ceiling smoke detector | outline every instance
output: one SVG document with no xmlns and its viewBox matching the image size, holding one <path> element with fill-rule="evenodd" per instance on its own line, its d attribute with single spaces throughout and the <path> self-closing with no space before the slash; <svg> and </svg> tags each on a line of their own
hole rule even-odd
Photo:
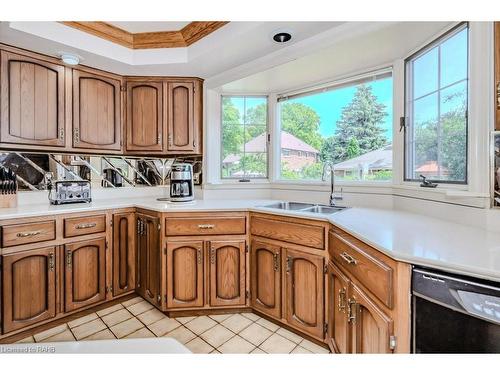
<svg viewBox="0 0 500 375">
<path fill-rule="evenodd" d="M 288 30 L 278 30 L 273 33 L 272 38 L 275 43 L 280 43 L 280 44 L 289 42 L 292 38 L 292 33 Z"/>
<path fill-rule="evenodd" d="M 70 65 L 78 65 L 81 59 L 79 55 L 68 53 L 61 53 L 60 56 L 60 58 L 65 64 Z"/>
</svg>

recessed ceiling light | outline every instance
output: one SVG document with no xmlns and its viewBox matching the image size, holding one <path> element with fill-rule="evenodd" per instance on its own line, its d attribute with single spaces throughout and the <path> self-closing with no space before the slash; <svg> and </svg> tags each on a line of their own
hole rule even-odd
<svg viewBox="0 0 500 375">
<path fill-rule="evenodd" d="M 60 56 L 61 59 L 65 64 L 70 65 L 78 65 L 79 63 L 81 58 L 77 55 L 69 53 L 61 53 Z"/>
<path fill-rule="evenodd" d="M 274 32 L 272 38 L 274 42 L 279 43 L 286 43 L 290 41 L 292 39 L 292 35 L 290 31 L 284 30 L 278 30 Z"/>
</svg>

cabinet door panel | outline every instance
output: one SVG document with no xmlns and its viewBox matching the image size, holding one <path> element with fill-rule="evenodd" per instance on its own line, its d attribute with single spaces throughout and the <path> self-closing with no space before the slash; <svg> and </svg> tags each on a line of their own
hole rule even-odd
<svg viewBox="0 0 500 375">
<path fill-rule="evenodd" d="M 245 291 L 245 241 L 212 241 L 209 243 L 210 263 L 210 306 L 225 306 L 244 305 L 246 300 Z"/>
<path fill-rule="evenodd" d="M 110 78 L 77 70 L 73 70 L 73 147 L 78 148 L 86 148 L 104 150 L 121 150 L 121 102 L 120 98 L 121 84 L 120 80 Z"/>
<path fill-rule="evenodd" d="M 328 317 L 328 343 L 332 351 L 343 354 L 349 353 L 349 329 L 347 313 L 347 302 L 349 297 L 349 280 L 331 261 L 328 266 L 328 292 L 329 296 Z"/>
<path fill-rule="evenodd" d="M 278 319 L 282 318 L 281 317 L 281 251 L 280 247 L 263 242 L 253 240 L 251 247 L 251 302 L 253 308 Z"/>
<path fill-rule="evenodd" d="M 136 217 L 138 217 L 137 225 L 139 225 L 138 246 L 139 277 L 137 286 L 139 294 L 148 301 L 158 306 L 161 304 L 161 259 L 159 235 L 159 220 L 157 217 L 141 214 Z"/>
<path fill-rule="evenodd" d="M 106 269 L 105 260 L 106 242 L 104 238 L 94 240 L 82 241 L 65 245 L 65 259 L 66 263 L 65 274 L 65 310 L 68 312 L 106 299 L 105 271 Z"/>
<path fill-rule="evenodd" d="M 126 149 L 129 151 L 142 151 L 146 152 L 157 151 L 163 151 L 163 129 L 164 125 L 163 114 L 163 84 L 159 82 L 129 82 L 127 86 L 127 134 Z"/>
<path fill-rule="evenodd" d="M 135 289 L 136 254 L 135 235 L 135 217 L 134 213 L 125 213 L 123 214 L 117 214 L 113 215 L 113 295 L 116 296 L 131 291 Z"/>
<path fill-rule="evenodd" d="M 351 314 L 354 318 L 351 325 L 352 333 L 352 353 L 391 353 L 390 342 L 390 337 L 393 331 L 393 321 L 361 290 L 353 284 L 351 297 L 349 300 L 349 307 L 351 310 Z"/>
<path fill-rule="evenodd" d="M 324 335 L 324 288 L 323 257 L 286 248 L 287 267 L 286 271 L 287 275 L 286 295 L 287 307 L 286 316 L 289 324 L 305 331 L 318 338 L 322 339 Z"/>
<path fill-rule="evenodd" d="M 185 242 L 167 241 L 167 308 L 190 307 L 199 307 L 203 306 L 203 294 L 204 290 L 203 279 L 204 275 L 203 268 L 203 241 L 191 241 Z"/>
<path fill-rule="evenodd" d="M 64 90 L 65 70 L 64 66 L 4 51 L 1 51 L 1 79 L 0 83 L 1 89 L 1 119 L 0 142 L 24 145 L 53 146 L 65 147 L 65 115 Z"/>
<path fill-rule="evenodd" d="M 50 247 L 3 256 L 3 327 L 4 334 L 56 316 L 56 256 L 54 247 Z"/>
<path fill-rule="evenodd" d="M 193 152 L 195 148 L 195 134 L 194 111 L 194 82 L 170 82 L 168 85 L 168 135 L 168 151 L 188 151 Z"/>
</svg>

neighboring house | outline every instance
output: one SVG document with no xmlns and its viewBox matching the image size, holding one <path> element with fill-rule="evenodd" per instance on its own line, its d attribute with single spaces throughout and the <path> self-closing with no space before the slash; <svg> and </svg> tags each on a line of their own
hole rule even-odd
<svg viewBox="0 0 500 375">
<path fill-rule="evenodd" d="M 311 165 L 319 161 L 319 151 L 291 134 L 282 130 L 281 135 L 281 159 L 286 166 L 287 169 L 294 171 L 300 171 L 304 166 Z M 266 134 L 264 133 L 249 141 L 244 146 L 245 154 L 258 154 L 266 152 Z M 234 169 L 238 164 L 240 160 L 240 155 L 230 154 L 223 159 L 223 168 Z M 242 172 L 236 172 L 231 174 L 235 177 L 243 174 Z"/>
<path fill-rule="evenodd" d="M 388 145 L 380 149 L 369 152 L 345 161 L 335 164 L 335 175 L 343 178 L 352 176 L 353 178 L 362 180 L 368 175 L 372 175 L 380 171 L 388 171 L 392 170 L 392 145 Z"/>
<path fill-rule="evenodd" d="M 445 176 L 449 176 L 449 173 L 448 169 L 442 166 L 440 168 L 437 161 L 428 161 L 428 162 L 418 167 L 415 171 L 418 174 L 417 179 L 420 175 L 420 174 L 424 175 L 428 178 L 432 180 L 433 179 L 441 179 Z"/>
</svg>

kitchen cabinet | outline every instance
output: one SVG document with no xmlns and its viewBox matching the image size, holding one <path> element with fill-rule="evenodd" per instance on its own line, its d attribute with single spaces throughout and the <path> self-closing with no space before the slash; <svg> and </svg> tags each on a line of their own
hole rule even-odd
<svg viewBox="0 0 500 375">
<path fill-rule="evenodd" d="M 65 311 L 67 312 L 100 302 L 106 300 L 106 242 L 105 238 L 96 238 L 98 239 L 85 240 L 77 242 L 66 244 L 64 248 L 65 270 L 64 268 Z"/>
<path fill-rule="evenodd" d="M 6 333 L 23 328 L 42 321 L 55 317 L 56 313 L 56 271 L 58 267 L 56 247 L 45 247 L 2 256 L 3 268 L 2 279 L 3 289 L 3 332 Z"/>
<path fill-rule="evenodd" d="M 289 248 L 285 248 L 286 264 L 286 318 L 289 325 L 307 332 L 311 335 L 321 339 L 324 337 L 324 257 Z"/>
<path fill-rule="evenodd" d="M 127 83 L 127 104 L 126 151 L 145 153 L 157 152 L 161 153 L 165 151 L 163 139 L 164 127 L 164 86 L 162 82 L 148 81 L 132 81 Z"/>
<path fill-rule="evenodd" d="M 203 241 L 197 240 L 189 241 L 167 241 L 167 304 L 167 308 L 177 308 L 202 307 L 204 303 L 204 288 Z"/>
<path fill-rule="evenodd" d="M 350 283 L 348 277 L 331 262 L 328 264 L 328 317 L 327 321 L 328 327 L 328 333 L 327 337 L 329 346 L 331 351 L 342 354 L 349 353 L 350 348 L 350 344 L 349 340 L 350 336 L 350 328 L 347 315 L 347 303 L 350 291 Z"/>
<path fill-rule="evenodd" d="M 36 58 L 3 50 L 0 53 L 1 62 L 0 67 L 0 104 L 1 112 L 0 143 L 10 148 L 20 148 L 32 146 L 41 146 L 51 148 L 57 147 L 62 148 L 66 146 L 65 137 L 65 66 L 54 63 L 51 59 Z"/>
<path fill-rule="evenodd" d="M 261 240 L 253 240 L 251 246 L 251 304 L 254 309 L 277 319 L 281 318 L 281 247 L 274 245 Z"/>
<path fill-rule="evenodd" d="M 159 235 L 160 229 L 159 218 L 151 215 L 141 213 L 137 215 L 137 245 L 138 269 L 137 292 L 144 298 L 156 306 L 161 306 L 161 262 L 160 239 Z"/>
<path fill-rule="evenodd" d="M 218 241 L 210 241 L 208 244 L 210 267 L 209 266 L 210 300 L 210 306 L 230 306 L 245 305 L 246 299 L 246 258 L 245 256 L 246 244 L 245 240 L 222 240 Z"/>
<path fill-rule="evenodd" d="M 134 212 L 128 212 L 124 213 L 118 213 L 113 215 L 113 272 L 113 296 L 117 296 L 134 290 L 136 277 L 136 251 L 135 228 L 135 216 Z"/>
<path fill-rule="evenodd" d="M 167 132 L 168 136 L 167 150 L 170 152 L 194 152 L 197 148 L 196 138 L 197 138 L 195 122 L 195 83 L 192 81 L 176 81 L 167 83 L 168 93 L 168 128 Z"/>
<path fill-rule="evenodd" d="M 102 75 L 76 69 L 73 69 L 72 73 L 73 121 L 73 148 L 80 149 L 96 149 L 102 151 L 119 151 L 121 148 L 121 131 L 122 127 L 121 108 L 121 79 L 118 77 L 112 77 L 108 75 Z"/>
</svg>

